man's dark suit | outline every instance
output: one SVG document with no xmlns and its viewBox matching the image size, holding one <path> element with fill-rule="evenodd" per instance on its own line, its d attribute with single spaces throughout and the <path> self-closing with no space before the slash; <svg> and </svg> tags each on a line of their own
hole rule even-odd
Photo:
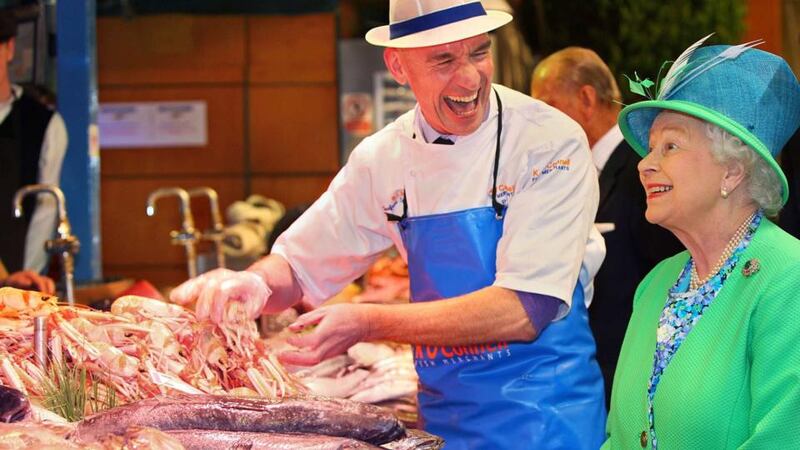
<svg viewBox="0 0 800 450">
<path fill-rule="evenodd" d="M 784 208 L 780 213 L 779 226 L 800 240 L 800 129 L 798 129 L 783 148 L 781 155 L 781 167 L 787 178 L 789 183 L 789 198 L 787 203 Z"/>
<path fill-rule="evenodd" d="M 650 224 L 645 218 L 646 197 L 639 179 L 637 164 L 641 159 L 624 140 L 614 150 L 599 176 L 600 198 L 596 223 L 614 223 L 615 230 L 603 234 L 607 250 L 605 259 L 594 281 L 595 289 L 592 305 L 589 309 L 590 324 L 597 343 L 597 358 L 605 378 L 607 405 L 609 403 L 613 377 L 620 349 L 631 313 L 635 289 L 643 278 L 658 262 L 683 250 L 683 246 L 670 232 L 659 226 Z"/>
</svg>

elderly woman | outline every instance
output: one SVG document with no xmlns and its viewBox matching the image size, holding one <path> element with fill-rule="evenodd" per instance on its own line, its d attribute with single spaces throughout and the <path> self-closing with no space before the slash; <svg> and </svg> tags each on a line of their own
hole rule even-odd
<svg viewBox="0 0 800 450">
<path fill-rule="evenodd" d="M 605 448 L 719 449 L 728 448 L 800 448 L 800 242 L 769 221 L 786 201 L 788 190 L 786 179 L 774 158 L 800 123 L 800 85 L 786 63 L 777 56 L 745 46 L 706 46 L 685 52 L 665 77 L 655 99 L 630 105 L 621 112 L 619 122 L 625 138 L 643 158 L 639 165 L 640 178 L 647 195 L 646 218 L 672 231 L 688 250 L 659 263 L 639 285 L 615 376 Z M 645 93 L 651 82 L 631 83 Z"/>
</svg>

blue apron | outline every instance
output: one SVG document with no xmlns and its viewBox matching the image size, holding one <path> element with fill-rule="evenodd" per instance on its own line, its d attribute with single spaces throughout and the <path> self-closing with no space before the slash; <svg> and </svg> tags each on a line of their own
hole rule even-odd
<svg viewBox="0 0 800 450">
<path fill-rule="evenodd" d="M 551 324 L 531 343 L 501 342 L 462 346 L 414 346 L 415 364 L 420 378 L 419 407 L 425 430 L 445 438 L 447 449 L 596 449 L 604 442 L 605 412 L 602 374 L 595 360 L 595 344 L 589 328 L 582 286 L 578 283 L 573 291 L 571 312 L 564 318 Z M 504 208 L 496 199 L 497 172 L 502 124 L 502 106 L 498 95 L 498 133 L 494 172 L 493 206 L 441 214 L 406 218 L 407 203 L 402 217 L 390 216 L 389 220 L 397 220 L 408 257 L 412 302 L 422 302 L 463 295 L 491 285 L 495 282 L 497 244 L 502 234 Z"/>
</svg>

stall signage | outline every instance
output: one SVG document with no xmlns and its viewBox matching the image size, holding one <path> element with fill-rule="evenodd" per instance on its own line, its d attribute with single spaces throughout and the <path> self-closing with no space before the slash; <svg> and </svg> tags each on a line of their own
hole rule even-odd
<svg viewBox="0 0 800 450">
<path fill-rule="evenodd" d="M 174 101 L 170 102 L 147 102 L 101 103 L 98 118 L 100 142 L 101 149 L 122 148 L 140 148 L 189 147 L 206 146 L 208 142 L 207 131 L 207 106 L 205 101 Z"/>
</svg>

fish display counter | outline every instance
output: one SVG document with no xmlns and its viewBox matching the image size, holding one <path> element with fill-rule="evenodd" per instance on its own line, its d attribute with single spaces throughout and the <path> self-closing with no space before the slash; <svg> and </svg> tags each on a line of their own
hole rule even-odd
<svg viewBox="0 0 800 450">
<path fill-rule="evenodd" d="M 97 311 L 79 305 L 69 306 L 36 292 L 2 288 L 0 292 L 0 415 L 0 448 L 27 448 L 58 444 L 62 448 L 133 448 L 125 442 L 149 442 L 150 448 L 305 448 L 309 449 L 350 448 L 435 449 L 444 445 L 439 438 L 407 427 L 390 409 L 357 401 L 321 396 L 281 365 L 269 344 L 260 338 L 254 322 L 219 325 L 197 320 L 193 312 L 178 306 L 142 297 L 126 296 L 115 300 L 109 312 Z M 34 349 L 43 342 L 48 354 L 44 357 Z"/>
</svg>

